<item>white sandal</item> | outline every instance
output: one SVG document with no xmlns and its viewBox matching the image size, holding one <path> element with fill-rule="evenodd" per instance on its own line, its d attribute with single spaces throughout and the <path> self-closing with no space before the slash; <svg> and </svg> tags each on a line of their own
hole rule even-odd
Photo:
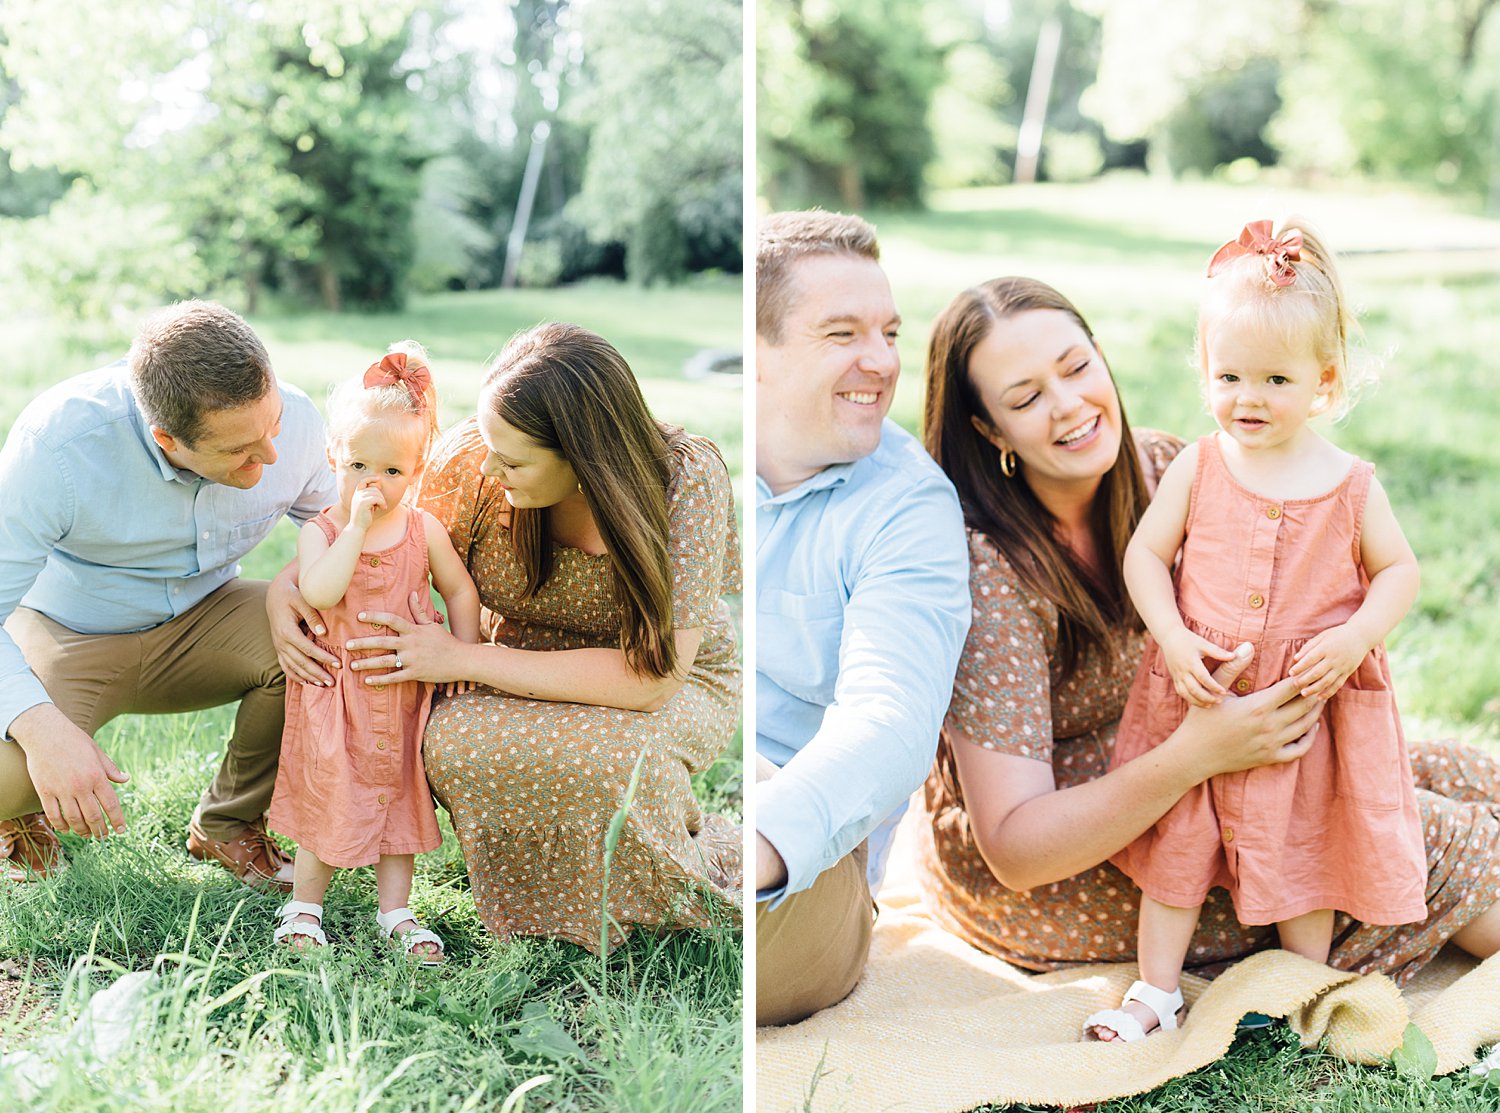
<svg viewBox="0 0 1500 1113">
<path fill-rule="evenodd" d="M 279 944 L 293 937 L 305 937 L 313 940 L 317 946 L 327 946 L 327 939 L 321 925 L 323 916 L 323 905 L 289 899 L 278 912 L 281 922 L 273 934 L 273 942 Z M 317 918 L 318 924 L 311 924 L 295 919 L 299 915 L 309 915 Z"/>
<path fill-rule="evenodd" d="M 422 926 L 414 913 L 407 906 L 386 912 L 377 912 L 376 921 L 384 937 L 392 940 L 410 956 L 419 960 L 421 966 L 431 967 L 442 965 L 445 958 L 445 948 L 443 940 L 434 932 Z M 399 939 L 393 938 L 396 926 L 409 919 L 420 926 L 401 933 Z M 436 944 L 438 952 L 417 952 L 413 949 L 420 943 Z"/>
<path fill-rule="evenodd" d="M 1085 1039 L 1099 1039 L 1094 1033 L 1095 1028 L 1104 1027 L 1114 1030 L 1120 1042 L 1135 1042 L 1156 1031 L 1176 1030 L 1178 1026 L 1178 1013 L 1185 1007 L 1180 987 L 1169 993 L 1140 980 L 1133 983 L 1122 999 L 1121 1005 L 1138 1002 L 1146 1006 L 1157 1018 L 1159 1026 L 1149 1032 L 1143 1028 L 1139 1020 L 1122 1007 L 1099 1011 L 1089 1016 L 1083 1024 Z"/>
</svg>

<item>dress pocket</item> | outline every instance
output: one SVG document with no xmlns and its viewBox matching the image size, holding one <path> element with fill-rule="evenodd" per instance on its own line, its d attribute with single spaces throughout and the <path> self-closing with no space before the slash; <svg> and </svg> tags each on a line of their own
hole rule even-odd
<svg viewBox="0 0 1500 1113">
<path fill-rule="evenodd" d="M 1182 723 L 1187 711 L 1186 701 L 1177 693 L 1173 680 L 1165 671 L 1159 654 L 1152 662 L 1146 677 L 1144 727 L 1151 746 L 1159 745 Z"/>
<path fill-rule="evenodd" d="M 1394 810 L 1400 806 L 1404 795 L 1402 781 L 1405 776 L 1394 699 L 1390 691 L 1354 689 L 1346 686 L 1333 696 L 1324 714 L 1334 750 L 1335 794 L 1358 806 L 1374 810 Z"/>
</svg>

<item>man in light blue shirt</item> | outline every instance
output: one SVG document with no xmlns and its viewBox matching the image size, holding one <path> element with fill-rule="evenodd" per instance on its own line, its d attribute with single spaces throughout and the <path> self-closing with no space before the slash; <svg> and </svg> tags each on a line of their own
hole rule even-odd
<svg viewBox="0 0 1500 1113">
<path fill-rule="evenodd" d="M 967 556 L 961 512 L 950 482 L 913 437 L 886 419 L 900 367 L 895 342 L 899 320 L 871 226 L 857 217 L 811 212 L 774 214 L 760 225 L 757 265 L 757 783 L 755 796 L 757 913 L 757 1021 L 792 1023 L 847 996 L 863 969 L 870 941 L 873 901 L 896 820 L 931 765 L 970 616 Z"/>
<path fill-rule="evenodd" d="M 129 779 L 92 739 L 99 727 L 120 713 L 181 711 L 241 701 L 224 762 L 190 823 L 188 849 L 197 857 L 221 862 L 247 883 L 290 889 L 290 863 L 265 832 L 263 819 L 273 786 L 282 727 L 285 681 L 278 651 L 298 655 L 287 643 L 311 646 L 296 628 L 300 617 L 318 623 L 284 575 L 278 579 L 276 636 L 267 613 L 268 584 L 238 579 L 238 561 L 287 514 L 304 523 L 336 498 L 320 415 L 304 393 L 276 383 L 265 349 L 245 321 L 219 305 L 187 301 L 155 315 L 143 326 L 126 360 L 57 384 L 25 407 L 0 450 L 0 743 L 0 866 L 12 881 L 42 875 L 61 864 L 54 829 L 101 838 L 125 825 L 113 785 Z"/>
</svg>

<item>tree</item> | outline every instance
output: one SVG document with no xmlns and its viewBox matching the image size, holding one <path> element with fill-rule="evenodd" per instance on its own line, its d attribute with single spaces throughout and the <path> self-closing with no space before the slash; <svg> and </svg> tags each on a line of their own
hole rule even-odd
<svg viewBox="0 0 1500 1113">
<path fill-rule="evenodd" d="M 921 200 L 924 170 L 935 150 L 928 124 L 928 107 L 943 77 L 943 51 L 934 43 L 923 18 L 923 6 L 910 0 L 872 0 L 859 4 L 831 4 L 808 0 L 762 0 L 758 5 L 760 78 L 757 99 L 763 189 L 774 206 L 781 207 L 832 199 L 846 209 L 857 210 L 869 203 L 910 204 Z"/>
<path fill-rule="evenodd" d="M 420 140 L 423 105 L 408 89 L 401 59 L 408 46 L 416 0 L 166 0 L 158 5 L 89 2 L 78 20 L 49 19 L 46 0 L 8 0 L 0 12 L 6 43 L 0 61 L 15 78 L 21 95 L 5 117 L 0 143 L 25 164 L 47 166 L 76 176 L 77 201 L 43 220 L 81 219 L 94 206 L 149 215 L 149 225 L 173 224 L 194 247 L 201 282 L 211 289 L 239 283 L 252 303 L 261 280 L 317 291 L 331 309 L 346 301 L 387 308 L 400 303 L 412 249 L 410 218 L 427 152 Z"/>
<path fill-rule="evenodd" d="M 1056 18 L 1062 33 L 1047 108 L 1040 176 L 1053 180 L 1094 176 L 1114 152 L 1106 150 L 1102 126 L 1082 112 L 1078 103 L 1098 71 L 1101 39 L 1100 20 L 1065 0 L 1038 2 L 1000 6 L 972 2 L 955 3 L 946 19 L 935 18 L 944 8 L 927 6 L 935 39 L 944 47 L 945 75 L 929 114 L 936 150 L 927 178 L 938 187 L 1002 184 L 1011 181 L 1026 95 L 1044 23 Z"/>
<path fill-rule="evenodd" d="M 1148 137 L 1173 170 L 1206 169 L 1239 153 L 1282 163 L 1305 174 L 1335 176 L 1363 174 L 1409 181 L 1480 196 L 1488 189 L 1500 204 L 1500 0 L 1438 0 L 1428 5 L 1400 0 L 1269 0 L 1253 5 L 1226 5 L 1208 0 L 1073 0 L 1099 16 L 1105 37 L 1097 81 L 1083 103 L 1115 138 Z"/>
<path fill-rule="evenodd" d="M 1335 6 L 1308 1 L 1302 49 L 1284 71 L 1281 93 L 1287 106 L 1272 128 L 1273 138 L 1284 151 L 1284 161 L 1306 172 L 1333 174 L 1356 172 L 1403 179 L 1483 198 L 1487 189 L 1500 190 L 1500 4 L 1495 0 L 1453 0 L 1413 6 L 1394 0 L 1354 0 Z"/>
<path fill-rule="evenodd" d="M 564 115 L 589 128 L 589 145 L 582 190 L 569 210 L 595 239 L 627 241 L 626 271 L 639 281 L 674 280 L 695 264 L 738 269 L 741 251 L 742 201 L 742 7 L 738 0 L 615 0 L 587 7 L 583 29 L 584 71 L 582 88 Z"/>
</svg>

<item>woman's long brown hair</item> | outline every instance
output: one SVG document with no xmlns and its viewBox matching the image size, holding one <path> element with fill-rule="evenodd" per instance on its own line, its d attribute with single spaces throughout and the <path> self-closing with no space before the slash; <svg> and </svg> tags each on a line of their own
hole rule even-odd
<svg viewBox="0 0 1500 1113">
<path fill-rule="evenodd" d="M 681 428 L 657 422 L 649 412 L 634 375 L 619 352 L 603 338 L 574 324 L 547 322 L 514 337 L 488 371 L 480 401 L 522 433 L 565 458 L 574 471 L 606 547 L 621 611 L 621 648 L 635 673 L 660 677 L 671 675 L 678 665 L 674 638 L 667 490 L 674 471 L 673 458 L 685 458 L 688 436 Z M 526 574 L 525 599 L 537 594 L 551 572 L 553 557 L 549 509 L 515 508 L 511 518 L 512 538 Z"/>
<path fill-rule="evenodd" d="M 1009 277 L 995 279 L 960 293 L 936 320 L 929 347 L 923 432 L 926 447 L 956 487 L 968 526 L 987 534 L 1029 589 L 1054 604 L 1058 613 L 1057 659 L 1053 666 L 1052 684 L 1061 684 L 1074 673 L 1089 648 L 1111 649 L 1119 627 L 1142 628 L 1124 585 L 1122 567 L 1125 548 L 1149 500 L 1133 437 L 1121 406 L 1121 444 L 1117 460 L 1103 478 L 1092 506 L 1090 525 L 1095 545 L 1105 564 L 1097 575 L 1084 568 L 1058 536 L 1058 522 L 1035 495 L 1020 464 L 1011 479 L 1001 472 L 999 451 L 976 429 L 972 417 L 994 426 L 968 371 L 971 353 L 989 334 L 1011 316 L 1040 308 L 1068 313 L 1098 350 L 1092 332 L 1077 308 L 1057 290 L 1035 279 Z"/>
</svg>

